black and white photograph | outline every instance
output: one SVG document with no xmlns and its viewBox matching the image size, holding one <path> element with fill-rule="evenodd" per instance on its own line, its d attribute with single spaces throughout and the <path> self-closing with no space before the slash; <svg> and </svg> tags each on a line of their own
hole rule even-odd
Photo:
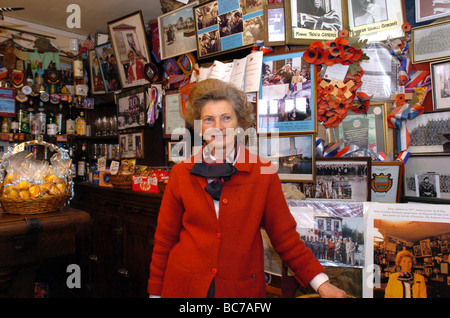
<svg viewBox="0 0 450 318">
<path fill-rule="evenodd" d="M 362 25 L 375 23 L 387 20 L 388 15 L 387 10 L 386 0 L 351 0 L 351 7 L 353 26 L 357 27 Z M 350 5 L 349 8 L 350 11 Z"/>
<path fill-rule="evenodd" d="M 191 155 L 188 152 L 187 142 L 185 141 L 168 141 L 168 161 L 171 162 L 177 163 L 182 161 L 188 158 Z"/>
<path fill-rule="evenodd" d="M 440 111 L 438 112 L 431 112 L 425 113 L 411 120 L 406 121 L 406 126 L 410 136 L 410 143 L 407 151 L 411 153 L 439 153 L 441 152 L 450 153 L 450 111 Z"/>
<path fill-rule="evenodd" d="M 314 183 L 305 183 L 303 191 L 307 199 L 315 199 L 364 201 L 370 201 L 369 183 L 370 177 L 370 158 L 366 157 L 350 157 L 346 158 L 316 158 L 316 174 Z"/>
<path fill-rule="evenodd" d="M 434 110 L 450 109 L 450 60 L 444 60 L 430 63 L 431 73 L 432 88 L 433 106 Z"/>
<path fill-rule="evenodd" d="M 450 198 L 450 156 L 446 155 L 432 154 L 434 155 L 422 155 L 411 155 L 405 164 L 404 183 L 404 190 L 405 196 L 409 199 L 419 199 L 423 201 L 443 200 L 447 203 Z"/>
<path fill-rule="evenodd" d="M 161 59 L 166 59 L 172 57 L 181 55 L 190 52 L 195 51 L 197 47 L 196 45 L 195 26 L 193 12 L 193 7 L 198 4 L 198 2 L 194 2 L 159 17 L 158 18 L 158 24 L 160 44 Z"/>
<path fill-rule="evenodd" d="M 416 22 L 420 22 L 429 21 L 445 17 L 450 15 L 450 0 L 415 0 L 415 16 Z"/>
<path fill-rule="evenodd" d="M 412 52 L 412 63 L 420 63 L 442 59 L 450 57 L 450 47 L 448 44 L 448 40 L 450 37 L 450 21 L 443 21 L 416 27 L 411 29 L 411 33 L 412 45 L 410 45 L 410 49 Z"/>
</svg>

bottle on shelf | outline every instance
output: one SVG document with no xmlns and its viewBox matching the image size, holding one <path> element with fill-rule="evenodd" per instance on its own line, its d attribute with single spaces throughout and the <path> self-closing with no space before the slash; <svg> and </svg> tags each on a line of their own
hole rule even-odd
<svg viewBox="0 0 450 318">
<path fill-rule="evenodd" d="M 66 133 L 69 134 L 75 134 L 76 132 L 76 124 L 75 119 L 73 113 L 74 109 L 73 105 L 70 105 L 68 119 L 67 117 L 66 124 Z"/>
<path fill-rule="evenodd" d="M 2 121 L 1 128 L 1 132 L 4 133 L 9 133 L 10 129 L 10 123 L 9 118 L 5 117 L 4 116 Z"/>
<path fill-rule="evenodd" d="M 51 111 L 47 119 L 47 135 L 50 136 L 56 136 L 57 132 L 57 127 L 56 118 L 53 113 L 53 111 Z"/>
<path fill-rule="evenodd" d="M 65 124 L 64 117 L 62 109 L 63 108 L 62 104 L 59 104 L 59 111 L 57 115 L 56 115 L 57 133 L 59 135 L 64 134 L 65 132 Z"/>
<path fill-rule="evenodd" d="M 17 119 L 19 127 L 18 126 L 18 131 L 19 133 L 22 132 L 22 123 L 24 116 L 24 108 L 23 103 L 20 103 L 19 108 L 17 115 Z"/>
<path fill-rule="evenodd" d="M 87 177 L 86 175 L 87 169 L 87 156 L 86 145 L 84 144 L 82 144 L 82 148 L 79 159 L 77 163 L 77 179 L 80 181 L 86 181 Z"/>
<path fill-rule="evenodd" d="M 21 132 L 26 133 L 30 133 L 30 121 L 35 117 L 34 113 L 34 109 L 32 105 L 32 101 L 30 101 L 30 107 L 25 111 L 24 109 L 23 114 L 23 116 L 21 124 Z"/>
<path fill-rule="evenodd" d="M 17 117 L 13 117 L 11 123 L 10 132 L 13 133 L 18 133 L 19 131 L 19 123 L 17 119 Z"/>
<path fill-rule="evenodd" d="M 80 113 L 77 119 L 76 120 L 76 134 L 79 135 L 86 135 L 86 121 L 84 117 L 84 111 L 80 111 Z"/>
<path fill-rule="evenodd" d="M 81 101 L 83 97 L 87 95 L 87 91 L 88 89 L 86 83 L 85 85 L 84 76 L 84 68 L 83 61 L 80 56 L 77 56 L 77 57 L 73 62 L 74 86 L 75 84 L 75 94 L 77 98 L 77 102 L 80 106 L 81 105 Z"/>
<path fill-rule="evenodd" d="M 35 136 L 39 135 L 40 131 L 40 126 L 38 121 L 34 112 L 34 108 L 29 108 L 28 119 L 29 117 L 29 133 Z"/>
<path fill-rule="evenodd" d="M 39 126 L 39 135 L 45 135 L 46 133 L 46 126 L 47 124 L 46 115 L 44 111 L 44 106 L 42 102 L 41 101 L 38 111 L 39 111 L 36 115 L 36 120 Z"/>
<path fill-rule="evenodd" d="M 40 93 L 45 91 L 44 80 L 44 71 L 42 68 L 42 62 L 39 62 L 38 65 L 38 69 L 36 73 L 34 83 L 35 81 L 35 87 L 34 89 L 36 93 Z"/>
</svg>

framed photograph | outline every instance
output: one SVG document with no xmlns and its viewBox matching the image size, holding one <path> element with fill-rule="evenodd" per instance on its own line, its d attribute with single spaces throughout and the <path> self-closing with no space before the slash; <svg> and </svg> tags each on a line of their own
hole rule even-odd
<svg viewBox="0 0 450 318">
<path fill-rule="evenodd" d="M 264 44 L 267 46 L 279 46 L 285 44 L 285 22 L 284 7 L 283 3 L 278 3 L 276 4 L 270 4 L 264 6 L 264 32 L 265 30 L 264 39 Z"/>
<path fill-rule="evenodd" d="M 347 4 L 346 0 L 284 0 L 286 20 L 286 44 L 307 45 L 314 41 L 323 41 L 332 40 L 336 38 L 341 30 L 348 29 L 347 14 Z"/>
<path fill-rule="evenodd" d="M 114 49 L 117 66 L 122 88 L 127 88 L 147 84 L 149 83 L 144 74 L 145 65 L 150 62 L 150 58 L 141 10 L 107 23 L 111 42 Z"/>
<path fill-rule="evenodd" d="M 197 1 L 188 4 L 180 8 L 158 17 L 158 25 L 160 44 L 160 49 L 161 59 L 165 59 L 197 50 L 195 31 L 195 27 L 193 9 L 198 3 Z"/>
<path fill-rule="evenodd" d="M 400 202 L 402 171 L 403 163 L 399 161 L 372 161 L 371 166 L 370 186 L 371 190 L 371 201 L 374 202 L 392 202 L 390 203 Z"/>
<path fill-rule="evenodd" d="M 105 94 L 106 92 L 105 86 L 101 69 L 99 61 L 95 50 L 90 50 L 89 53 L 90 77 L 91 86 L 91 90 L 92 94 Z"/>
<path fill-rule="evenodd" d="M 197 55 L 198 59 L 209 57 L 226 52 L 252 46 L 258 40 L 264 41 L 264 16 L 263 7 L 267 2 L 266 0 L 244 1 L 213 0 L 194 7 L 194 12 L 197 46 Z"/>
<path fill-rule="evenodd" d="M 171 162 L 178 163 L 185 160 L 189 157 L 190 157 L 190 152 L 186 141 L 168 141 L 168 161 Z"/>
<path fill-rule="evenodd" d="M 406 150 L 411 153 L 450 153 L 450 111 L 437 111 L 425 113 L 411 120 L 406 120 L 406 127 L 410 136 L 410 142 L 409 146 Z"/>
<path fill-rule="evenodd" d="M 293 51 L 285 54 L 267 55 L 263 55 L 263 63 L 262 78 L 258 95 L 257 114 L 257 133 L 293 133 L 316 132 L 317 127 L 316 116 L 317 112 L 315 100 L 315 90 L 316 76 L 315 67 L 305 62 L 302 58 L 304 52 L 300 51 Z"/>
<path fill-rule="evenodd" d="M 146 87 L 140 87 L 120 92 L 115 94 L 117 109 L 118 130 L 122 130 L 134 128 L 144 127 L 146 124 Z"/>
<path fill-rule="evenodd" d="M 118 66 L 116 62 L 116 57 L 111 43 L 107 43 L 100 45 L 95 48 L 99 62 L 102 77 L 105 88 L 105 92 L 109 93 L 117 91 L 121 89 L 121 84 L 118 71 Z"/>
<path fill-rule="evenodd" d="M 139 131 L 141 132 L 137 132 L 123 133 L 119 134 L 119 155 L 120 159 L 132 159 L 130 158 L 140 159 L 144 158 L 144 140 L 143 131 Z"/>
<path fill-rule="evenodd" d="M 16 115 L 16 106 L 15 108 L 16 102 L 16 89 L 12 88 L 7 88 L 4 87 L 0 88 L 0 116 L 5 117 L 15 117 Z"/>
<path fill-rule="evenodd" d="M 174 90 L 170 91 L 166 91 L 164 96 L 163 113 L 163 119 L 164 123 L 163 136 L 165 138 L 172 138 L 172 134 L 175 135 L 180 136 L 185 134 L 187 125 L 185 120 L 182 115 L 181 104 L 181 98 L 180 94 L 178 90 Z"/>
<path fill-rule="evenodd" d="M 365 201 L 370 201 L 371 194 L 369 184 L 371 168 L 371 159 L 367 157 L 350 157 L 334 158 L 318 158 L 315 160 L 316 166 L 314 183 L 303 183 L 303 191 L 307 199 L 322 200 L 345 200 L 362 202 Z"/>
<path fill-rule="evenodd" d="M 431 74 L 432 88 L 433 106 L 434 110 L 450 109 L 450 60 L 441 61 L 430 63 Z"/>
<path fill-rule="evenodd" d="M 438 203 L 442 202 L 448 204 L 450 201 L 450 173 L 449 169 L 450 155 L 436 154 L 430 154 L 428 155 L 411 155 L 404 166 L 405 171 L 404 176 L 404 192 L 406 200 L 415 201 L 420 201 Z"/>
<path fill-rule="evenodd" d="M 450 1 L 444 0 L 415 0 L 415 16 L 416 22 L 422 22 L 436 19 L 445 17 L 450 15 Z"/>
<path fill-rule="evenodd" d="M 356 32 L 360 32 L 360 39 L 366 39 L 370 42 L 379 42 L 391 39 L 404 37 L 404 32 L 402 28 L 403 23 L 406 21 L 403 6 L 403 0 L 347 0 L 348 8 L 348 12 L 349 30 Z"/>
<path fill-rule="evenodd" d="M 310 182 L 314 180 L 314 160 L 315 138 L 314 134 L 308 134 L 304 135 L 291 135 L 275 137 L 262 137 L 258 139 L 259 156 L 265 158 L 273 163 L 278 169 L 278 174 L 281 181 Z"/>
<path fill-rule="evenodd" d="M 411 48 L 412 64 L 432 61 L 440 59 L 445 59 L 450 57 L 450 47 L 448 44 L 448 39 L 450 36 L 450 21 L 438 22 L 416 27 L 411 29 L 411 35 L 412 43 Z"/>
<path fill-rule="evenodd" d="M 340 140 L 344 140 L 344 143 L 340 146 L 339 150 L 345 147 L 353 145 L 357 146 L 357 150 L 352 153 L 352 156 L 370 157 L 375 158 L 380 151 L 387 153 L 387 135 L 388 131 L 387 120 L 387 103 L 372 103 L 367 112 L 368 113 L 356 113 L 351 110 L 348 111 L 344 120 L 336 127 L 328 129 L 329 142 L 336 142 Z"/>
</svg>

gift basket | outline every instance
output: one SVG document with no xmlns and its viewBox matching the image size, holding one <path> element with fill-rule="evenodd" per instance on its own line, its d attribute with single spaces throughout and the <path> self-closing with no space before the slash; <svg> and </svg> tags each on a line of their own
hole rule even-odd
<svg viewBox="0 0 450 318">
<path fill-rule="evenodd" d="M 132 188 L 132 180 L 133 172 L 135 168 L 135 160 L 122 160 L 119 171 L 115 174 L 111 174 L 110 177 L 110 181 L 114 188 L 127 190 Z"/>
<path fill-rule="evenodd" d="M 34 140 L 25 142 L 11 149 L 4 156 L 0 164 L 0 181 L 1 189 L 0 202 L 4 212 L 11 214 L 37 214 L 57 211 L 68 201 L 73 197 L 73 183 L 71 175 L 71 161 L 67 151 L 52 144 L 42 141 Z M 28 146 L 43 146 L 54 153 L 49 160 L 37 160 L 35 154 L 23 149 Z"/>
</svg>

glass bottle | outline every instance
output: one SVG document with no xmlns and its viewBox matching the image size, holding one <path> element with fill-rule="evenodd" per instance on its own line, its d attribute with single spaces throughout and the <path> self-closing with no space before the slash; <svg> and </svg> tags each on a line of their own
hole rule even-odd
<svg viewBox="0 0 450 318">
<path fill-rule="evenodd" d="M 56 136 L 57 132 L 57 127 L 56 118 L 51 110 L 47 119 L 47 135 L 52 136 Z"/>
<path fill-rule="evenodd" d="M 79 135 L 86 135 L 86 121 L 84 117 L 84 112 L 82 111 L 80 111 L 80 114 L 76 121 L 76 134 Z"/>
<path fill-rule="evenodd" d="M 10 129 L 10 122 L 8 118 L 7 117 L 3 117 L 2 123 L 1 126 L 1 132 L 4 133 L 9 133 Z"/>
<path fill-rule="evenodd" d="M 43 103 L 41 101 L 38 111 L 39 111 L 36 115 L 36 120 L 39 126 L 39 134 L 41 135 L 45 135 L 46 133 L 46 126 L 47 122 L 46 119 L 46 115 L 44 111 Z"/>
<path fill-rule="evenodd" d="M 83 144 L 79 159 L 77 163 L 77 179 L 80 181 L 86 181 L 86 169 L 87 155 L 86 146 L 87 145 Z"/>
<path fill-rule="evenodd" d="M 57 133 L 59 135 L 64 134 L 65 132 L 65 124 L 64 117 L 62 109 L 62 104 L 59 104 L 59 111 L 57 115 L 56 115 Z"/>
<path fill-rule="evenodd" d="M 66 133 L 69 134 L 75 134 L 76 132 L 76 124 L 75 119 L 73 113 L 73 106 L 71 105 L 69 109 L 69 113 L 68 117 L 66 121 Z"/>
</svg>

